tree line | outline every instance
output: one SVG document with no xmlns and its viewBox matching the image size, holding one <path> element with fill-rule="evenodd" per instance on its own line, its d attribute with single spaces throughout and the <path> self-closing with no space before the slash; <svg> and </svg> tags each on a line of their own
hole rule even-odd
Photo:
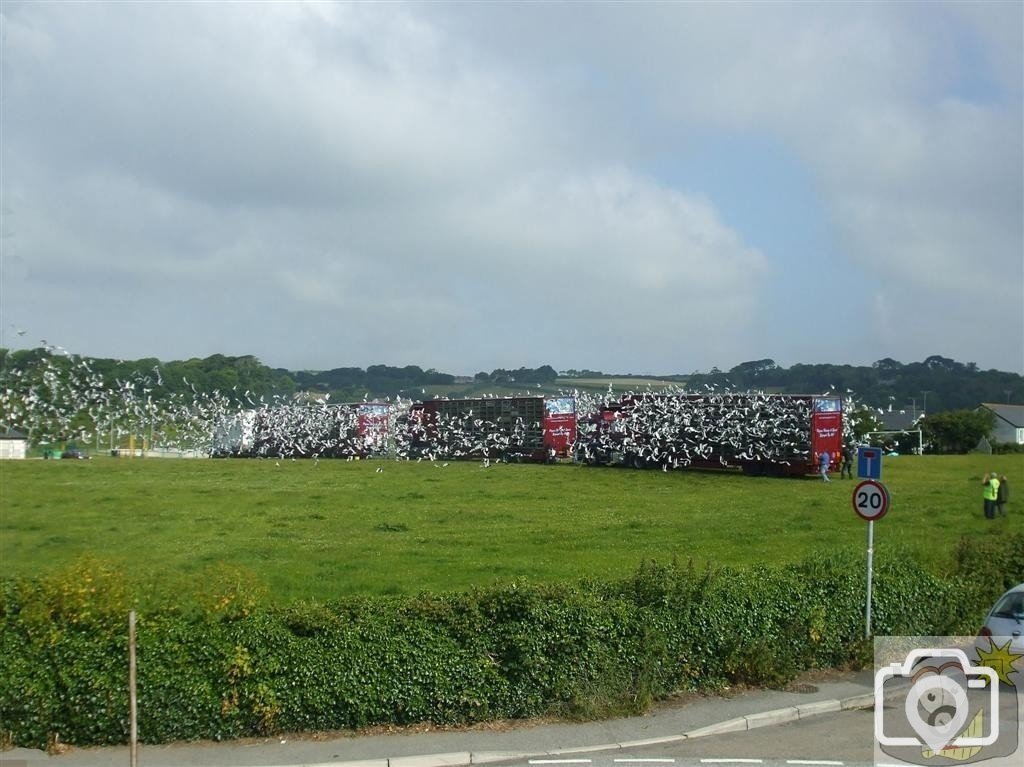
<svg viewBox="0 0 1024 767">
<path fill-rule="evenodd" d="M 882 407 L 893 404 L 896 408 L 931 413 L 974 408 L 982 402 L 1024 404 L 1024 376 L 1015 373 L 979 369 L 974 362 L 962 363 L 936 354 L 920 362 L 904 364 L 890 358 L 879 360 L 869 366 L 822 364 L 797 364 L 785 369 L 769 359 L 744 362 L 726 371 L 715 368 L 706 373 L 694 373 L 687 377 L 688 388 L 699 389 L 705 384 L 742 390 L 750 389 L 794 393 L 823 393 L 833 391 L 842 396 L 853 393 L 860 402 Z"/>
<path fill-rule="evenodd" d="M 407 399 L 418 399 L 426 396 L 426 387 L 444 394 L 454 394 L 459 377 L 430 368 L 425 370 L 417 365 L 393 366 L 379 364 L 366 367 L 342 367 L 321 371 L 270 368 L 253 356 L 230 356 L 216 354 L 203 358 L 164 362 L 152 357 L 135 360 L 118 360 L 107 358 L 82 358 L 64 354 L 56 354 L 50 349 L 11 350 L 0 348 L 0 374 L 22 373 L 27 374 L 45 369 L 67 372 L 84 359 L 89 369 L 111 386 L 119 382 L 145 380 L 147 393 L 155 399 L 190 393 L 220 394 L 243 405 L 248 402 L 301 393 L 326 394 L 335 402 L 358 401 L 368 398 L 403 397 Z M 545 365 L 538 368 L 495 369 L 489 373 L 480 371 L 473 377 L 473 381 L 515 388 L 553 383 L 559 374 L 551 365 Z"/>
<path fill-rule="evenodd" d="M 756 390 L 784 393 L 834 393 L 845 397 L 852 393 L 860 403 L 930 414 L 974 408 L 981 402 L 1024 404 L 1024 376 L 1015 373 L 979 369 L 977 365 L 935 355 L 907 365 L 887 357 L 868 366 L 824 364 L 796 364 L 786 369 L 769 358 L 743 362 L 729 369 L 661 377 L 698 391 L 709 385 L 719 389 Z M 367 367 L 341 367 L 324 371 L 296 371 L 268 367 L 253 356 L 230 356 L 215 354 L 205 358 L 163 362 L 155 358 L 132 360 L 88 358 L 90 368 L 109 382 L 148 378 L 154 398 L 197 391 L 221 394 L 239 401 L 307 392 L 330 394 L 334 401 L 389 397 L 422 398 L 428 386 L 434 393 L 458 395 L 458 376 L 413 365 L 399 367 L 380 364 Z M 550 364 L 538 367 L 500 368 L 474 374 L 473 383 L 525 389 L 556 384 L 560 375 Z M 42 348 L 12 351 L 0 348 L 0 372 L 36 368 L 44 360 L 53 368 L 71 367 L 71 359 Z M 613 375 L 591 370 L 566 370 L 560 376 L 598 377 Z"/>
</svg>

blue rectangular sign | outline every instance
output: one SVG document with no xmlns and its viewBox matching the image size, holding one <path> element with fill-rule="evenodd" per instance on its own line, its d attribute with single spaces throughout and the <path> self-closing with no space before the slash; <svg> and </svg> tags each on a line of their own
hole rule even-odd
<svg viewBox="0 0 1024 767">
<path fill-rule="evenodd" d="M 857 461 L 858 478 L 867 479 L 879 480 L 881 476 L 882 458 L 883 452 L 881 448 L 862 446 L 858 448 Z"/>
</svg>

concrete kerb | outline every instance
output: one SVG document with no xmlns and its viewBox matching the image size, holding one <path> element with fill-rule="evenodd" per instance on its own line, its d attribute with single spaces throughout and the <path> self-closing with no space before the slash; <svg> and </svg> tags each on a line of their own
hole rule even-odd
<svg viewBox="0 0 1024 767">
<path fill-rule="evenodd" d="M 802 719 L 808 717 L 826 713 L 833 713 L 843 710 L 841 701 L 837 699 L 833 699 L 806 704 L 796 706 L 798 713 L 798 718 Z"/>
<path fill-rule="evenodd" d="M 464 765 L 472 764 L 472 752 L 453 752 L 447 753 L 390 758 L 388 760 L 388 767 L 457 767 Z"/>
<path fill-rule="evenodd" d="M 535 752 L 463 752 L 348 762 L 333 762 L 330 767 L 465 767 L 478 764 L 490 764 L 527 759 L 539 760 L 548 757 L 559 757 L 578 754 L 629 749 L 668 744 L 712 735 L 743 731 L 791 722 L 823 714 L 872 707 L 875 701 L 872 693 L 840 699 L 832 699 L 796 706 L 785 707 L 730 719 L 680 734 L 647 739 Z M 304 765 L 301 767 L 328 767 L 324 765 Z"/>
<path fill-rule="evenodd" d="M 617 750 L 621 748 L 621 744 L 617 743 L 608 743 L 604 744 L 579 747 L 573 747 L 546 751 L 547 755 L 555 756 L 567 754 L 597 752 L 602 751 Z"/>
<path fill-rule="evenodd" d="M 862 695 L 847 698 L 842 701 L 842 710 L 859 709 L 866 708 L 874 706 L 875 699 L 874 692 Z"/>
<path fill-rule="evenodd" d="M 486 764 L 511 761 L 534 757 L 539 755 L 518 752 L 500 751 L 493 751 L 489 752 L 477 752 L 471 753 L 471 764 Z"/>
<path fill-rule="evenodd" d="M 747 730 L 791 722 L 799 719 L 799 710 L 795 707 L 786 707 L 755 714 L 744 717 L 747 723 Z"/>
<path fill-rule="evenodd" d="M 868 694 L 840 700 L 832 699 L 801 705 L 781 708 L 735 718 L 686 732 L 683 737 L 690 739 L 712 735 L 744 731 L 761 727 L 787 723 L 817 715 L 867 707 L 874 704 L 873 694 Z"/>
<path fill-rule="evenodd" d="M 696 738 L 719 734 L 732 733 L 748 730 L 747 717 L 742 716 L 687 731 L 684 735 L 687 738 Z"/>
</svg>

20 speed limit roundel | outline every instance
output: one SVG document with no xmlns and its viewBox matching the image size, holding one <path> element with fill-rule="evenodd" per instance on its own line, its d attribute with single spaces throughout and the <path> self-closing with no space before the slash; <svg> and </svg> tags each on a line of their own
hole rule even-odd
<svg viewBox="0 0 1024 767">
<path fill-rule="evenodd" d="M 863 519 L 869 521 L 880 519 L 888 510 L 890 503 L 889 493 L 882 483 L 874 480 L 865 480 L 857 485 L 854 489 L 852 499 L 854 511 Z"/>
</svg>

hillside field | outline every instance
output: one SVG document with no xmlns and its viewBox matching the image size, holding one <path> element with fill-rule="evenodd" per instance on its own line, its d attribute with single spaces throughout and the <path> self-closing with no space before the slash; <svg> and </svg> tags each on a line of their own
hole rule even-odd
<svg viewBox="0 0 1024 767">
<path fill-rule="evenodd" d="M 468 398 L 490 396 L 521 396 L 529 394 L 555 396 L 576 391 L 597 395 L 606 394 L 610 387 L 618 394 L 649 389 L 661 390 L 669 386 L 678 386 L 683 384 L 666 378 L 645 377 L 606 376 L 604 377 L 578 378 L 560 377 L 553 382 L 546 384 L 541 384 L 525 381 L 515 384 L 500 385 L 488 381 L 435 385 L 429 385 L 406 392 L 402 395 L 414 399 L 453 396 Z"/>
<path fill-rule="evenodd" d="M 554 466 L 408 463 L 389 461 L 341 461 L 136 459 L 99 457 L 81 461 L 6 461 L 0 468 L 0 576 L 47 575 L 89 556 L 118 569 L 141 599 L 182 599 L 218 588 L 221 582 L 240 579 L 276 603 L 310 598 L 325 600 L 352 594 L 408 594 L 426 590 L 461 590 L 520 578 L 535 582 L 626 576 L 645 560 L 741 565 L 795 561 L 819 550 L 865 551 L 866 525 L 852 511 L 851 496 L 856 480 L 780 479 L 746 477 L 733 473 L 640 471 L 563 465 Z M 876 551 L 899 549 L 940 571 L 948 565 L 953 547 L 962 536 L 990 536 L 1024 531 L 1021 455 L 997 456 L 908 456 L 886 459 L 882 475 L 894 501 L 890 513 L 875 525 Z M 981 511 L 981 475 L 991 469 L 1007 474 L 1012 488 L 1008 519 L 985 521 Z"/>
</svg>

